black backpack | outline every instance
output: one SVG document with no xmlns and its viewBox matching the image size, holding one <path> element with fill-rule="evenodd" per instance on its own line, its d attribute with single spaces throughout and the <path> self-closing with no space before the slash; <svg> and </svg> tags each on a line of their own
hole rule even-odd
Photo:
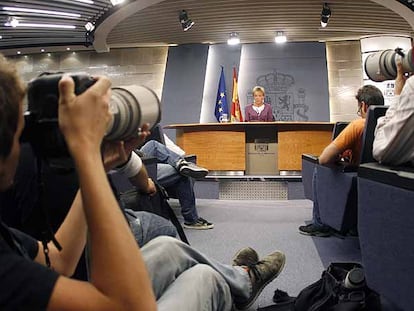
<svg viewBox="0 0 414 311">
<path fill-rule="evenodd" d="M 119 198 L 122 202 L 125 209 L 130 209 L 136 211 L 145 211 L 153 213 L 163 217 L 171 221 L 177 230 L 179 236 L 182 241 L 189 244 L 188 240 L 181 225 L 176 216 L 173 210 L 168 202 L 168 196 L 164 188 L 158 184 L 159 183 L 154 182 L 158 191 L 154 195 L 150 195 L 142 193 L 133 188 L 119 194 Z"/>
<path fill-rule="evenodd" d="M 258 311 L 358 311 L 381 311 L 381 304 L 379 295 L 366 285 L 363 273 L 363 268 L 359 263 L 349 263 L 331 263 L 327 269 L 322 274 L 321 279 L 303 289 L 297 297 L 291 297 L 286 294 L 285 296 L 274 297 L 275 305 L 270 306 L 263 308 L 259 308 Z M 352 283 L 356 279 L 361 281 L 357 283 Z M 275 293 L 282 291 L 276 290 Z"/>
</svg>

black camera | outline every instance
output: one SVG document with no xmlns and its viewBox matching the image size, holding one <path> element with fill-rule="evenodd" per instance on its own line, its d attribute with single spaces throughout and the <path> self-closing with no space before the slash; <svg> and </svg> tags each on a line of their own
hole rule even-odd
<svg viewBox="0 0 414 311">
<path fill-rule="evenodd" d="M 58 117 L 58 101 L 59 95 L 58 84 L 62 76 L 61 72 L 58 74 L 45 74 L 29 82 L 28 87 L 28 109 L 25 115 L 25 127 L 21 140 L 29 142 L 37 155 L 46 160 L 53 161 L 55 165 L 64 167 L 68 165 L 70 157 L 63 135 L 59 130 Z M 155 93 L 147 87 L 136 85 L 119 87 L 113 87 L 110 102 L 110 110 L 112 117 L 105 136 L 104 140 L 114 141 L 125 140 L 134 136 L 137 134 L 142 125 L 149 123 L 151 128 L 159 122 L 161 117 L 160 101 Z M 89 74 L 69 74 L 73 79 L 75 83 L 75 94 L 79 95 L 96 82 Z"/>
<path fill-rule="evenodd" d="M 381 82 L 387 80 L 392 80 L 396 78 L 397 74 L 397 61 L 399 60 L 402 65 L 404 73 L 414 72 L 414 50 L 412 49 L 405 53 L 401 48 L 397 48 L 394 50 L 389 49 L 370 54 L 366 59 L 364 65 L 365 71 L 368 77 L 373 81 L 377 82 Z"/>
</svg>

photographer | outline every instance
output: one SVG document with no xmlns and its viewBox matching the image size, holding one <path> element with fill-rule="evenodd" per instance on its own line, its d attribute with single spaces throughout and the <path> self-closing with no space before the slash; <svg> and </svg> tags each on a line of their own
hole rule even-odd
<svg viewBox="0 0 414 311">
<path fill-rule="evenodd" d="M 0 224 L 0 305 L 2 310 L 157 310 L 200 310 L 202 305 L 205 310 L 231 310 L 233 301 L 238 309 L 247 309 L 256 299 L 265 286 L 278 276 L 284 267 L 285 257 L 283 253 L 276 251 L 260 260 L 256 252 L 250 248 L 243 249 L 236 254 L 233 267 L 221 264 L 209 259 L 186 244 L 169 237 L 159 237 L 151 241 L 142 248 L 142 255 L 112 192 L 101 157 L 101 143 L 111 117 L 108 107 L 110 95 L 110 80 L 100 76 L 93 85 L 77 97 L 74 92 L 75 86 L 73 79 L 64 75 L 59 82 L 59 125 L 75 163 L 80 183 L 80 188 L 69 212 L 56 235 L 63 248 L 60 252 L 51 242 L 47 247 L 24 234 Z M 4 191 L 12 184 L 19 155 L 19 137 L 24 126 L 22 103 L 25 91 L 13 65 L 0 56 L 0 166 L 0 191 Z M 75 268 L 86 242 L 87 232 L 90 245 L 90 282 L 83 282 L 69 279 Z M 193 294 L 188 296 L 190 288 Z"/>
<path fill-rule="evenodd" d="M 44 248 L 42 244 L 31 239 L 25 235 L 1 225 L 1 252 L 0 259 L 2 272 L 0 302 L 3 310 L 31 309 L 36 310 L 46 309 L 51 310 L 73 309 L 94 310 L 113 310 L 117 309 L 130 310 L 156 310 L 156 305 L 149 278 L 141 255 L 135 241 L 111 191 L 101 159 L 100 146 L 110 116 L 108 108 L 110 81 L 106 78 L 99 78 L 95 84 L 80 96 L 75 96 L 73 80 L 65 76 L 60 82 L 59 123 L 77 167 L 80 181 L 80 189 L 69 213 L 56 236 L 63 246 L 62 252 L 58 251 L 53 245 L 49 245 L 48 253 L 53 271 L 38 264 L 45 264 Z M 2 57 L 0 61 L 1 92 L 2 96 L 0 104 L 0 187 L 2 191 L 8 188 L 12 183 L 19 155 L 19 137 L 23 128 L 22 100 L 25 92 L 13 66 Z M 63 276 L 72 274 L 85 244 L 87 227 L 92 250 L 91 267 L 91 283 L 87 283 L 71 280 Z"/>
<path fill-rule="evenodd" d="M 362 138 L 365 125 L 365 120 L 369 106 L 374 105 L 384 105 L 384 99 L 381 90 L 374 86 L 370 85 L 365 85 L 359 89 L 355 97 L 358 105 L 357 115 L 362 117 L 351 122 L 347 126 L 329 145 L 325 147 L 318 159 L 319 164 L 326 165 L 333 164 L 343 158 L 345 152 L 351 165 L 359 165 L 362 143 Z M 318 195 L 319 191 L 329 191 L 329 189 L 318 189 L 318 176 L 316 166 L 313 172 L 312 182 L 313 194 L 313 202 L 312 223 L 298 227 L 300 233 L 304 235 L 322 237 L 328 237 L 332 235 L 333 231 L 331 228 L 322 222 L 320 215 Z"/>
<path fill-rule="evenodd" d="M 378 119 L 373 146 L 373 155 L 375 159 L 384 164 L 397 165 L 407 164 L 414 165 L 414 79 L 411 77 L 406 80 L 401 62 L 397 62 L 397 76 L 395 82 L 395 94 L 394 101 L 387 111 L 385 116 Z"/>
</svg>

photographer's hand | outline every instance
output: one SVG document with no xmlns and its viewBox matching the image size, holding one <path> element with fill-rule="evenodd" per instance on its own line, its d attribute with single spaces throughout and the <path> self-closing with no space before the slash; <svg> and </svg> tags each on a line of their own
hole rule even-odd
<svg viewBox="0 0 414 311">
<path fill-rule="evenodd" d="M 124 142 L 124 146 L 126 154 L 129 155 L 130 153 L 131 152 L 139 147 L 145 142 L 147 138 L 150 134 L 149 128 L 149 124 L 147 123 L 142 126 L 142 127 L 136 137 L 133 137 L 129 139 Z"/>
<path fill-rule="evenodd" d="M 103 147 L 103 161 L 105 169 L 106 173 L 107 172 L 115 168 L 124 164 L 128 161 L 129 155 L 126 153 L 123 141 L 119 141 L 117 142 L 104 142 Z"/>
<path fill-rule="evenodd" d="M 395 80 L 395 85 L 394 94 L 396 95 L 400 95 L 405 84 L 407 78 L 404 75 L 403 67 L 401 61 L 398 60 L 397 63 L 397 76 Z"/>
<path fill-rule="evenodd" d="M 75 158 L 78 153 L 83 154 L 87 152 L 100 152 L 100 147 L 102 139 L 107 129 L 108 124 L 111 117 L 109 110 L 109 103 L 111 82 L 105 77 L 98 77 L 96 83 L 77 97 L 74 92 L 75 86 L 73 79 L 65 74 L 59 82 L 59 125 L 70 151 Z"/>
</svg>

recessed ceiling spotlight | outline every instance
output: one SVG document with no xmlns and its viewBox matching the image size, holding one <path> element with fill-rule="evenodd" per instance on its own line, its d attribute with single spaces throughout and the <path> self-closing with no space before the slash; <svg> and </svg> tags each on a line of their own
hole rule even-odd
<svg viewBox="0 0 414 311">
<path fill-rule="evenodd" d="M 72 49 L 69 47 L 67 47 L 66 50 L 69 51 Z"/>
<path fill-rule="evenodd" d="M 230 36 L 228 40 L 227 39 L 227 44 L 230 45 L 236 45 L 240 44 L 240 39 L 238 35 L 239 34 L 235 32 L 231 32 L 233 33 L 230 33 Z"/>
<path fill-rule="evenodd" d="M 278 31 L 276 35 L 274 41 L 275 39 L 275 42 L 279 44 L 281 43 L 285 43 L 287 41 L 287 37 L 285 36 L 283 31 Z"/>
<path fill-rule="evenodd" d="M 43 53 L 44 51 L 45 53 L 45 49 L 42 48 L 40 51 Z"/>
<path fill-rule="evenodd" d="M 21 51 L 17 51 L 17 54 L 20 55 L 21 53 Z"/>
<path fill-rule="evenodd" d="M 85 27 L 85 29 L 89 32 L 93 31 L 95 29 L 95 25 L 93 23 L 89 22 L 87 22 L 84 27 Z"/>
<path fill-rule="evenodd" d="M 8 27 L 17 27 L 19 25 L 19 21 L 14 17 L 8 17 L 5 24 L 4 25 Z"/>
<path fill-rule="evenodd" d="M 187 31 L 195 24 L 188 16 L 188 14 L 186 10 L 182 10 L 179 14 L 179 18 L 181 25 L 183 29 L 183 31 Z"/>
<path fill-rule="evenodd" d="M 321 14 L 321 20 L 320 18 L 321 27 L 325 28 L 328 24 L 329 19 L 331 15 L 331 11 L 329 6 L 326 2 L 325 4 L 324 2 Z"/>
</svg>

